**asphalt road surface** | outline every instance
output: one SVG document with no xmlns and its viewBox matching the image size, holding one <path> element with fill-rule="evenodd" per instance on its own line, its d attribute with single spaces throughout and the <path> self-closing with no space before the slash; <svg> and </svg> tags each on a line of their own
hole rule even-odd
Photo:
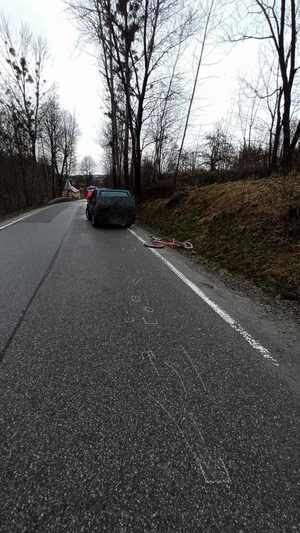
<svg viewBox="0 0 300 533">
<path fill-rule="evenodd" d="M 300 489 L 299 397 L 291 375 L 284 370 L 296 362 L 297 348 L 294 343 L 285 353 L 282 339 L 257 320 L 244 303 L 217 290 L 174 252 L 161 252 L 165 262 L 145 247 L 135 234 L 125 229 L 94 229 L 85 219 L 83 202 L 48 207 L 15 224 L 0 230 L 0 451 L 0 533 L 37 532 L 190 532 L 233 533 L 300 532 Z M 139 237 L 143 235 L 141 228 L 133 228 Z"/>
</svg>

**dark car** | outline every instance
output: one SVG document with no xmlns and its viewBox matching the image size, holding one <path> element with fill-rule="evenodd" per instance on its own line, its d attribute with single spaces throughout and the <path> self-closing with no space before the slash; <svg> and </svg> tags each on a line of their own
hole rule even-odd
<svg viewBox="0 0 300 533">
<path fill-rule="evenodd" d="M 135 221 L 136 211 L 135 200 L 130 191 L 122 189 L 112 189 L 96 188 L 88 202 L 86 210 L 87 218 L 91 221 L 93 226 L 104 225 L 116 225 L 126 227 L 130 227 Z"/>
</svg>

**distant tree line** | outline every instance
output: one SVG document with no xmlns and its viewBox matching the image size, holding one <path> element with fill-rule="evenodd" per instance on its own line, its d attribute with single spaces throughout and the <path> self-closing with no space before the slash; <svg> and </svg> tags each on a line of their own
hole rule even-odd
<svg viewBox="0 0 300 533">
<path fill-rule="evenodd" d="M 70 175 L 75 163 L 78 128 L 75 117 L 61 107 L 56 90 L 45 78 L 48 55 L 47 45 L 42 38 L 36 38 L 27 26 L 22 26 L 18 32 L 13 34 L 6 21 L 2 18 L 0 28 L 0 212 L 6 212 L 41 204 L 49 199 L 61 194 L 66 178 Z"/>
</svg>

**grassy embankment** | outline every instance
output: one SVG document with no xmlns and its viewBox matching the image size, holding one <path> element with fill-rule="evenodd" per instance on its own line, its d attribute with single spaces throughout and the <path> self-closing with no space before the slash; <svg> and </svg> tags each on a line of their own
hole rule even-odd
<svg viewBox="0 0 300 533">
<path fill-rule="evenodd" d="M 166 199 L 155 199 L 141 204 L 138 217 L 140 222 L 150 227 L 164 237 L 173 237 L 181 240 L 189 239 L 193 242 L 197 255 L 202 259 L 233 272 L 241 273 L 269 291 L 289 299 L 300 300 L 300 177 L 290 177 L 288 178 L 270 178 L 257 181 L 245 180 L 237 182 L 190 188 L 185 198 L 177 208 L 165 208 Z"/>
</svg>

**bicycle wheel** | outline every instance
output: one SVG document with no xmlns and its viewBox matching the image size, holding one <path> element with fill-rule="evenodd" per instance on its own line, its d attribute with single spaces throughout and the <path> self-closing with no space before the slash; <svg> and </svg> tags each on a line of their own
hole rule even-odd
<svg viewBox="0 0 300 533">
<path fill-rule="evenodd" d="M 183 248 L 187 250 L 192 250 L 193 248 L 193 244 L 189 241 L 184 241 L 182 244 Z"/>
<path fill-rule="evenodd" d="M 161 249 L 162 248 L 164 248 L 164 244 L 163 244 L 159 241 L 150 241 L 149 243 L 145 242 L 144 245 L 145 247 Z"/>
</svg>

